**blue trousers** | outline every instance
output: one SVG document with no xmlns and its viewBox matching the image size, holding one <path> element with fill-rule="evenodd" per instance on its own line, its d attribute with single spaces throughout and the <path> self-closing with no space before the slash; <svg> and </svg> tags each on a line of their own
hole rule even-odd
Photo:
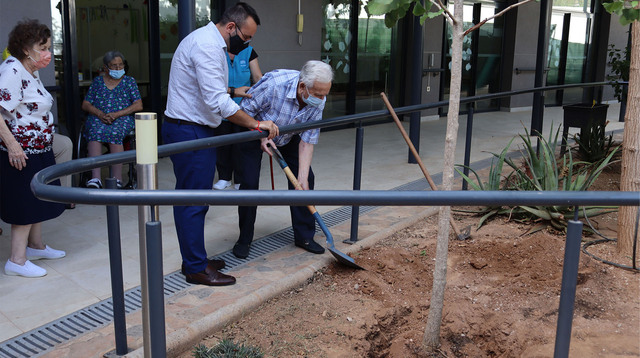
<svg viewBox="0 0 640 358">
<path fill-rule="evenodd" d="M 229 181 L 234 180 L 237 185 L 240 181 L 234 168 L 238 166 L 238 145 L 235 144 L 217 147 L 217 158 L 216 167 L 219 179 Z M 215 129 L 216 136 L 231 134 L 241 132 L 245 130 L 245 128 L 228 121 L 223 120 L 219 126 Z"/>
<path fill-rule="evenodd" d="M 240 190 L 257 190 L 259 187 L 259 183 L 262 155 L 263 151 L 260 147 L 260 141 L 256 140 L 239 144 L 239 167 L 236 169 L 240 178 Z M 300 242 L 313 239 L 315 232 L 315 220 L 306 206 L 291 206 L 290 211 L 295 240 Z M 250 244 L 253 240 L 257 206 L 238 206 L 240 236 L 237 243 L 246 244 Z M 300 140 L 300 136 L 294 136 L 288 144 L 278 148 L 295 176 L 298 172 L 299 144 Z M 309 187 L 312 191 L 314 187 L 314 174 L 310 167 L 309 176 Z M 289 182 L 289 190 L 293 190 L 296 188 Z"/>
<path fill-rule="evenodd" d="M 174 220 L 181 253 L 186 273 L 195 273 L 204 271 L 208 263 L 207 254 L 204 242 L 204 227 L 206 214 L 210 206 L 174 206 Z M 173 166 L 176 182 L 175 189 L 206 189 L 211 190 L 215 174 L 216 148 L 209 148 L 200 150 L 185 152 L 170 156 Z M 210 137 L 214 136 L 214 129 L 206 126 L 169 123 L 165 121 L 162 128 L 162 136 L 165 144 Z"/>
</svg>

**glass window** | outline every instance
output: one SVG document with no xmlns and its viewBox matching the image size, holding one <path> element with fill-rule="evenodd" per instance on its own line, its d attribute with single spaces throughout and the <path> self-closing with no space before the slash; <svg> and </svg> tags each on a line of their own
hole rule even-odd
<svg viewBox="0 0 640 358">
<path fill-rule="evenodd" d="M 550 28 L 550 35 L 547 59 L 548 70 L 546 83 L 548 85 L 581 83 L 583 79 L 587 57 L 587 45 L 589 41 L 589 28 L 592 16 L 588 11 L 584 1 L 561 1 L 560 3 L 554 2 Z M 555 95 L 551 93 L 545 96 L 545 104 L 558 105 L 565 103 L 581 102 L 582 98 L 582 89 L 574 88 L 561 91 L 557 91 Z M 568 18 L 569 27 L 568 38 L 563 39 L 563 32 L 565 24 L 565 18 Z M 562 58 L 562 48 L 566 49 L 566 59 Z M 571 16 L 565 17 L 566 13 Z"/>
<path fill-rule="evenodd" d="M 487 22 L 478 29 L 479 33 L 478 54 L 473 54 L 472 45 L 473 34 L 469 34 L 463 38 L 461 97 L 467 97 L 471 95 L 479 95 L 500 92 L 500 75 L 503 29 L 503 17 L 498 17 Z M 451 73 L 451 53 L 452 33 L 451 27 L 447 25 L 446 36 L 446 46 L 444 86 L 443 96 L 445 100 L 449 98 Z M 504 3 L 500 2 L 481 3 L 479 19 L 474 19 L 478 22 L 493 15 L 504 7 Z M 473 4 L 465 4 L 464 9 L 464 29 L 472 27 L 474 22 L 473 15 Z M 478 111 L 499 109 L 499 99 L 477 102 L 476 107 Z M 453 13 L 453 5 L 449 5 L 449 10 Z"/>
<path fill-rule="evenodd" d="M 391 46 L 392 30 L 386 27 L 384 23 L 384 16 L 374 16 L 368 17 L 364 7 L 368 1 L 362 1 L 358 22 L 358 42 L 356 106 L 356 113 L 371 111 L 385 108 L 380 99 L 380 92 L 388 92 L 390 66 Z"/>
<path fill-rule="evenodd" d="M 346 100 L 349 87 L 349 70 L 350 66 L 349 51 L 352 36 L 349 29 L 350 23 L 350 14 L 351 8 L 349 0 L 336 1 L 328 0 L 323 0 L 323 5 L 324 19 L 322 27 L 321 60 L 331 65 L 334 70 L 334 79 L 331 90 L 325 105 L 324 116 L 328 118 L 346 114 Z"/>
<path fill-rule="evenodd" d="M 358 17 L 357 64 L 356 84 L 350 84 L 351 60 L 348 56 L 353 37 L 350 31 L 351 0 L 337 1 L 323 0 L 324 21 L 322 31 L 322 42 L 321 47 L 322 60 L 331 65 L 335 72 L 335 76 L 331 92 L 326 102 L 324 116 L 329 117 L 347 114 L 347 95 L 351 85 L 355 85 L 355 103 L 356 113 L 379 109 L 383 107 L 379 97 L 379 93 L 388 89 L 390 55 L 392 30 L 384 26 L 384 16 L 376 16 L 368 17 L 364 8 L 368 1 L 360 1 L 360 9 Z"/>
</svg>

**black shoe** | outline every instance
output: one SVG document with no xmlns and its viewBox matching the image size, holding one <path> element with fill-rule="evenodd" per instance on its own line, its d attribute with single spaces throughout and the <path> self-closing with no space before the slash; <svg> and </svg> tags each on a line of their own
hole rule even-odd
<svg viewBox="0 0 640 358">
<path fill-rule="evenodd" d="M 213 270 L 221 270 L 225 268 L 226 264 L 223 260 L 215 259 L 211 259 L 209 260 L 208 261 L 208 267 Z M 184 276 L 185 272 L 185 267 L 184 263 L 182 263 L 181 268 L 181 272 Z"/>
<path fill-rule="evenodd" d="M 220 286 L 233 285 L 236 281 L 235 277 L 222 273 L 207 266 L 204 271 L 197 273 L 190 274 L 190 273 L 185 274 L 186 282 L 194 284 L 199 284 L 211 286 Z"/>
<path fill-rule="evenodd" d="M 232 252 L 236 257 L 240 259 L 244 259 L 248 257 L 250 250 L 250 246 L 252 245 L 248 244 L 236 243 L 233 248 Z"/>
<path fill-rule="evenodd" d="M 295 246 L 302 248 L 305 250 L 315 254 L 321 254 L 325 252 L 325 250 L 322 246 L 317 243 L 312 239 L 308 239 L 308 240 L 295 241 Z"/>
</svg>

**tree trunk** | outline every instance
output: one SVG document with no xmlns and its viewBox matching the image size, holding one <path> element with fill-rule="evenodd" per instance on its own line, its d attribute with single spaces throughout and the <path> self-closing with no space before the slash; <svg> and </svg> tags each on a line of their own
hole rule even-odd
<svg viewBox="0 0 640 358">
<path fill-rule="evenodd" d="M 630 52 L 631 53 L 627 107 L 624 132 L 622 154 L 621 191 L 640 191 L 640 22 L 635 20 L 632 24 L 632 40 Z M 634 238 L 635 230 L 635 225 L 638 207 L 622 206 L 619 210 L 619 217 L 617 249 L 621 253 L 625 255 L 631 256 L 633 251 L 633 242 L 639 238 Z"/>
<path fill-rule="evenodd" d="M 454 16 L 455 22 L 452 26 L 452 54 L 450 92 L 449 106 L 445 141 L 444 164 L 442 182 L 442 190 L 452 191 L 454 176 L 454 165 L 460 103 L 462 68 L 462 43 L 464 35 L 463 20 L 463 0 L 455 0 L 454 7 Z M 433 351 L 440 346 L 440 331 L 446 282 L 448 249 L 450 228 L 449 220 L 452 209 L 448 206 L 442 206 L 439 211 L 436 259 L 429 313 L 423 340 L 423 346 L 429 351 Z"/>
</svg>

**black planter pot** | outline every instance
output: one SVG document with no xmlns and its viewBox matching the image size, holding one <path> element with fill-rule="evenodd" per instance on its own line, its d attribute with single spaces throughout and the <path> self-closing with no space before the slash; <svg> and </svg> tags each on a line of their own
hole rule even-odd
<svg viewBox="0 0 640 358">
<path fill-rule="evenodd" d="M 595 104 L 595 105 L 580 103 L 582 104 L 573 104 L 563 106 L 564 113 L 563 122 L 563 132 L 562 137 L 561 156 L 565 151 L 568 134 L 569 127 L 580 128 L 580 138 L 586 138 L 593 127 L 598 126 L 604 126 L 606 122 L 607 112 L 609 105 L 607 104 Z"/>
</svg>

